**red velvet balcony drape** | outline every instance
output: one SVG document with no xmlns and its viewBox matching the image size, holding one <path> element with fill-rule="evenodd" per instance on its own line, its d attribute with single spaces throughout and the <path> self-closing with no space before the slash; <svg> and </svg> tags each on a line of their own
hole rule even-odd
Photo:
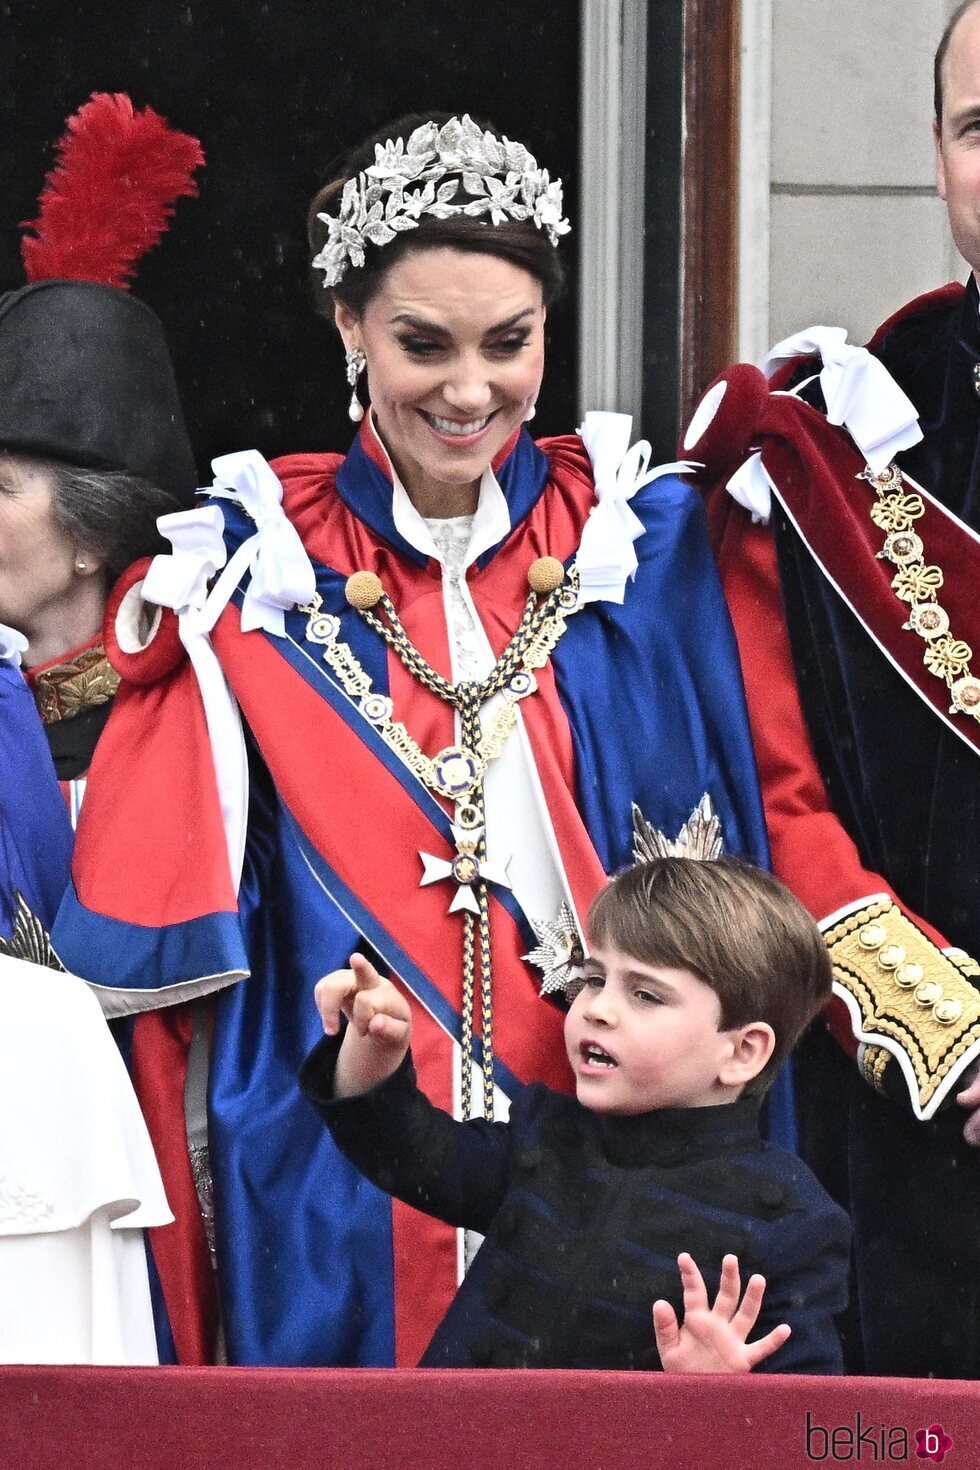
<svg viewBox="0 0 980 1470">
<path fill-rule="evenodd" d="M 568 1470 L 793 1470 L 815 1464 L 940 1464 L 917 1456 L 917 1432 L 939 1425 L 952 1444 L 944 1462 L 947 1470 L 971 1470 L 980 1464 L 980 1386 L 963 1382 L 760 1376 L 737 1378 L 570 1372 L 58 1368 L 0 1368 L 0 1465 L 5 1470 L 310 1470 Z"/>
</svg>

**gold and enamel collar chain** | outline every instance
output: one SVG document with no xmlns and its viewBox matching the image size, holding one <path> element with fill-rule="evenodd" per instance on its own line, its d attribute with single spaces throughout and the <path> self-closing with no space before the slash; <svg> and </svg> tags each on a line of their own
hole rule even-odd
<svg viewBox="0 0 980 1470">
<path fill-rule="evenodd" d="M 356 571 L 346 582 L 346 600 L 390 647 L 413 678 L 459 713 L 460 741 L 428 757 L 401 721 L 395 720 L 392 698 L 373 691 L 371 680 L 349 645 L 340 638 L 340 618 L 323 612 L 320 594 L 298 609 L 309 614 L 305 637 L 322 648 L 322 657 L 365 718 L 420 781 L 438 796 L 454 803 L 454 854 L 450 860 L 420 851 L 424 872 L 419 886 L 450 879 L 458 885 L 448 911 L 464 913 L 461 1049 L 461 1102 L 463 1117 L 470 1117 L 477 957 L 479 951 L 483 1096 L 483 1116 L 493 1118 L 493 1013 L 488 882 L 508 887 L 507 864 L 489 860 L 486 853 L 484 780 L 491 762 L 500 755 L 516 722 L 518 704 L 537 690 L 536 670 L 544 667 L 579 604 L 577 573 L 550 556 L 533 562 L 528 573 L 530 591 L 516 631 L 486 679 L 453 684 L 432 668 L 408 638 L 395 608 L 374 572 Z M 484 731 L 480 716 L 481 708 L 497 694 L 502 696 Z"/>
<path fill-rule="evenodd" d="M 893 463 L 877 475 L 868 467 L 862 474 L 875 490 L 876 499 L 870 517 L 887 536 L 877 558 L 890 560 L 898 569 L 890 584 L 900 600 L 910 605 L 909 620 L 902 626 L 925 639 L 924 663 L 931 673 L 945 682 L 952 698 L 949 715 L 960 713 L 980 722 L 980 680 L 970 668 L 974 650 L 951 632 L 949 615 L 937 599 L 945 580 L 941 567 L 926 563 L 924 543 L 913 527 L 926 511 L 920 494 L 906 492 L 901 470 Z"/>
</svg>

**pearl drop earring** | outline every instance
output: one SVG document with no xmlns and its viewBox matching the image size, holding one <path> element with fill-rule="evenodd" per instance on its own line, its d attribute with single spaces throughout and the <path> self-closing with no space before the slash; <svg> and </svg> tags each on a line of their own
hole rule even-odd
<svg viewBox="0 0 980 1470">
<path fill-rule="evenodd" d="M 357 385 L 359 377 L 366 367 L 367 363 L 366 356 L 361 348 L 357 347 L 346 351 L 346 373 L 347 381 L 352 390 L 351 398 L 348 409 L 349 417 L 353 423 L 358 423 L 364 418 L 364 409 L 357 396 Z"/>
</svg>

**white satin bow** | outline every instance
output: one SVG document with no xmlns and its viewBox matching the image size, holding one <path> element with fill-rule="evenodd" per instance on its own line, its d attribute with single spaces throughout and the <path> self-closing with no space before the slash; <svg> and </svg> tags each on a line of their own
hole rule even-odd
<svg viewBox="0 0 980 1470">
<path fill-rule="evenodd" d="M 211 594 L 207 611 L 212 626 L 248 567 L 251 571 L 251 580 L 244 594 L 241 622 L 243 633 L 259 628 L 278 637 L 284 635 L 284 612 L 296 604 L 311 601 L 316 588 L 314 571 L 298 534 L 282 510 L 282 486 L 264 458 L 255 450 L 229 454 L 211 461 L 216 480 L 211 492 L 214 497 L 238 501 L 256 525 L 256 532 L 234 552 Z"/>
<path fill-rule="evenodd" d="M 823 364 L 820 379 L 829 423 L 846 428 L 873 471 L 880 474 L 898 453 L 919 442 L 923 438 L 915 406 L 891 376 L 884 364 L 865 349 L 848 344 L 845 329 L 815 326 L 782 341 L 771 349 L 762 367 L 770 378 L 781 363 L 794 357 L 819 355 Z"/>
<path fill-rule="evenodd" d="M 186 614 L 203 631 L 210 631 L 214 621 L 205 629 L 202 614 L 208 599 L 208 584 L 217 571 L 225 565 L 224 518 L 219 506 L 202 506 L 160 517 L 157 523 L 160 534 L 172 544 L 172 553 L 154 556 L 142 585 L 141 594 L 145 601 L 174 610 L 180 615 Z"/>
<path fill-rule="evenodd" d="M 726 489 L 733 498 L 750 513 L 753 523 L 768 524 L 771 517 L 771 505 L 773 489 L 773 482 L 762 461 L 761 452 L 756 451 L 741 465 L 727 482 Z"/>
<path fill-rule="evenodd" d="M 237 892 L 243 866 L 248 794 L 247 762 L 239 710 L 208 636 L 247 570 L 252 577 L 244 595 L 241 623 L 243 632 L 261 629 L 277 637 L 284 634 L 284 611 L 298 602 L 309 601 L 315 592 L 315 573 L 298 536 L 282 509 L 282 486 L 262 456 L 255 451 L 243 451 L 212 461 L 216 480 L 211 493 L 215 498 L 239 501 L 257 528 L 227 559 L 222 509 L 214 504 L 159 518 L 158 527 L 174 548 L 171 554 L 154 557 L 142 587 L 143 598 L 176 611 L 180 636 L 196 674 L 204 708 L 213 758 L 232 877 Z M 209 592 L 208 583 L 221 568 L 219 577 Z"/>
<path fill-rule="evenodd" d="M 626 583 L 635 576 L 638 564 L 633 544 L 646 528 L 627 503 L 640 488 L 664 475 L 683 472 L 693 467 L 685 461 L 649 467 L 652 450 L 648 441 L 640 440 L 630 448 L 631 415 L 589 411 L 578 431 L 591 458 L 597 500 L 584 527 L 576 562 L 580 586 L 580 604 L 602 600 L 623 603 Z"/>
<path fill-rule="evenodd" d="M 224 516 L 219 505 L 207 505 L 159 518 L 158 530 L 171 543 L 172 553 L 154 556 L 140 591 L 145 601 L 172 609 L 177 614 L 179 635 L 195 673 L 205 714 L 233 885 L 238 891 L 244 859 L 248 798 L 247 760 L 239 710 L 208 636 L 250 560 L 243 557 L 228 563 L 224 537 Z M 225 570 L 209 594 L 209 582 L 221 567 Z M 253 537 L 244 545 L 251 546 L 259 538 Z"/>
</svg>

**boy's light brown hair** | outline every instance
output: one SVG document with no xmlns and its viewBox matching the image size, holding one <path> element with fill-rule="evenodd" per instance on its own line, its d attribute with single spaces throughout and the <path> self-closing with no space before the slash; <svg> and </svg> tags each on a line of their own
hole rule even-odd
<svg viewBox="0 0 980 1470">
<path fill-rule="evenodd" d="M 722 1030 L 759 1020 L 772 1026 L 776 1040 L 775 1051 L 763 1070 L 744 1089 L 744 1095 L 763 1095 L 807 1024 L 831 997 L 832 968 L 824 940 L 810 915 L 789 890 L 769 873 L 732 857 L 705 862 L 683 858 L 663 858 L 637 865 L 614 878 L 593 902 L 586 923 L 591 944 L 612 947 L 644 964 L 691 970 L 719 996 Z"/>
</svg>

